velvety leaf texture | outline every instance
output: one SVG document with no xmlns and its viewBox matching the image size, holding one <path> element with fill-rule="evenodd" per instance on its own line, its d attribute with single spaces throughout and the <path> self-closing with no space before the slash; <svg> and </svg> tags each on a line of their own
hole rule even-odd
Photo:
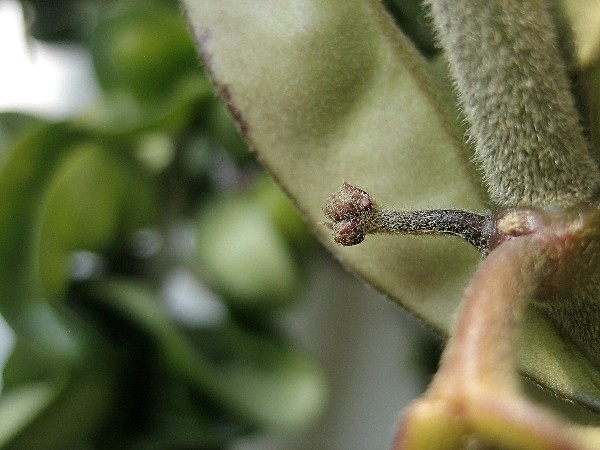
<svg viewBox="0 0 600 450">
<path fill-rule="evenodd" d="M 410 209 L 439 207 L 483 211 L 487 201 L 481 184 L 470 164 L 460 135 L 447 117 L 428 79 L 427 64 L 408 39 L 399 32 L 379 2 L 372 0 L 303 0 L 242 2 L 230 0 L 183 0 L 185 9 L 206 69 L 254 151 L 301 210 L 321 241 L 346 267 L 441 333 L 448 335 L 456 317 L 460 300 L 480 257 L 474 248 L 453 238 L 380 236 L 370 236 L 360 245 L 344 249 L 334 243 L 327 228 L 322 225 L 324 202 L 345 180 L 365 188 L 380 204 Z M 562 340 L 544 318 L 532 311 L 525 321 L 520 357 L 522 370 L 527 376 L 567 397 L 587 404 L 589 398 L 600 398 L 600 375 Z"/>
</svg>

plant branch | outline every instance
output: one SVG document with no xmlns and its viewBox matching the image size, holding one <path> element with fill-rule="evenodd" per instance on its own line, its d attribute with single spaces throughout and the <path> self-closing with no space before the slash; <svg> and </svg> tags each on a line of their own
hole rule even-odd
<svg viewBox="0 0 600 450">
<path fill-rule="evenodd" d="M 481 167 L 493 201 L 502 206 L 515 207 L 545 207 L 552 205 L 567 207 L 591 201 L 600 184 L 600 173 L 584 139 L 563 62 L 557 46 L 557 37 L 547 0 L 428 0 L 440 43 L 445 51 L 463 109 L 470 126 L 469 134 L 476 147 L 476 158 Z"/>
<path fill-rule="evenodd" d="M 572 425 L 558 415 L 526 399 L 521 390 L 514 357 L 515 337 L 525 306 L 551 280 L 564 249 L 553 233 L 542 232 L 506 242 L 491 253 L 480 266 L 467 290 L 461 314 L 455 330 L 444 352 L 439 370 L 425 397 L 414 403 L 406 413 L 394 444 L 394 449 L 423 449 L 488 448 L 490 444 L 503 448 L 585 450 L 596 448 L 600 429 Z"/>
<path fill-rule="evenodd" d="M 483 254 L 487 254 L 494 229 L 492 215 L 481 215 L 459 210 L 440 209 L 415 211 L 407 210 L 399 211 L 380 209 L 375 203 L 367 192 L 349 183 L 345 182 L 337 192 L 331 195 L 323 211 L 331 221 L 325 224 L 332 230 L 334 239 L 338 243 L 345 246 L 355 245 L 363 241 L 366 234 L 391 233 L 416 235 L 431 234 L 448 234 L 457 236 L 464 239 L 475 247 Z"/>
</svg>

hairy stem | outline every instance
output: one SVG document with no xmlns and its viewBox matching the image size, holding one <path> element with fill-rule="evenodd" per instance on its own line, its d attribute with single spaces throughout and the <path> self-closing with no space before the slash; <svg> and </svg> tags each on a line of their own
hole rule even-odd
<svg viewBox="0 0 600 450">
<path fill-rule="evenodd" d="M 349 183 L 345 182 L 339 190 L 331 195 L 323 211 L 330 220 L 326 225 L 333 231 L 334 240 L 338 243 L 345 246 L 351 246 L 362 242 L 367 234 L 390 233 L 419 235 L 428 234 L 448 234 L 461 237 L 474 246 L 483 254 L 487 254 L 491 240 L 494 236 L 495 224 L 492 215 L 481 215 L 459 210 L 444 210 L 440 209 L 415 211 L 405 210 L 396 211 L 392 210 L 379 209 L 367 192 Z"/>
<path fill-rule="evenodd" d="M 523 207 L 571 206 L 590 201 L 600 185 L 600 173 L 584 139 L 563 62 L 557 47 L 556 32 L 546 0 L 428 0 L 440 43 L 445 51 L 465 115 L 470 125 L 469 133 L 476 146 L 476 157 L 481 167 L 493 201 L 502 206 Z"/>
<path fill-rule="evenodd" d="M 488 216 L 481 215 L 461 210 L 447 210 L 438 209 L 434 210 L 406 211 L 396 211 L 382 210 L 375 213 L 370 220 L 371 230 L 375 233 L 393 233 L 419 235 L 424 234 L 450 234 L 464 239 L 475 247 L 482 253 L 487 253 L 489 239 L 493 228 Z"/>
</svg>

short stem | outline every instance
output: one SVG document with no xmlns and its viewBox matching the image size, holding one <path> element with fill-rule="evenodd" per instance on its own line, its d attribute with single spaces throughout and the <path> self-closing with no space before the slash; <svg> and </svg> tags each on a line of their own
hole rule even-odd
<svg viewBox="0 0 600 450">
<path fill-rule="evenodd" d="M 486 254 L 490 237 L 493 231 L 493 225 L 489 215 L 482 215 L 460 210 L 433 209 L 435 210 L 403 211 L 397 211 L 381 210 L 374 213 L 369 222 L 372 227 L 368 232 L 377 233 L 393 233 L 419 235 L 444 234 L 454 235 L 463 238 L 478 249 L 481 253 Z"/>
<path fill-rule="evenodd" d="M 414 211 L 406 210 L 395 211 L 380 209 L 367 192 L 349 183 L 345 182 L 339 190 L 331 195 L 323 211 L 330 221 L 325 224 L 332 230 L 334 239 L 338 243 L 345 246 L 355 245 L 362 242 L 366 234 L 391 233 L 420 235 L 425 234 L 451 234 L 462 238 L 473 245 L 483 254 L 488 254 L 489 245 L 495 230 L 495 217 L 491 214 L 481 215 L 460 210 L 449 210 L 441 209 Z"/>
</svg>

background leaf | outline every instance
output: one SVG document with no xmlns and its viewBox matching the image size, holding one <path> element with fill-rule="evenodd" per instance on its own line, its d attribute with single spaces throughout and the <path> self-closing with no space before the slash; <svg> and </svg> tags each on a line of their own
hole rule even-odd
<svg viewBox="0 0 600 450">
<path fill-rule="evenodd" d="M 236 327 L 215 335 L 222 349 L 212 358 L 207 358 L 190 345 L 190 341 L 162 312 L 160 302 L 149 290 L 137 284 L 121 280 L 112 280 L 94 285 L 94 301 L 123 314 L 127 321 L 140 328 L 155 343 L 167 370 L 179 378 L 197 395 L 204 395 L 221 406 L 228 413 L 245 419 L 256 425 L 282 429 L 297 429 L 313 419 L 323 407 L 327 389 L 319 368 L 313 361 L 294 348 L 271 340 L 265 337 L 253 336 Z M 200 337 L 200 341 L 206 346 L 207 337 Z"/>
<path fill-rule="evenodd" d="M 0 448 L 72 449 L 76 448 L 119 449 L 223 448 L 258 433 L 301 431 L 316 421 L 328 400 L 328 386 L 320 364 L 291 340 L 283 307 L 300 298 L 313 241 L 294 208 L 250 155 L 226 108 L 217 99 L 200 65 L 188 28 L 175 0 L 113 0 L 78 0 L 53 4 L 22 0 L 33 21 L 31 31 L 43 39 L 77 41 L 77 53 L 60 45 L 61 52 L 88 55 L 99 82 L 86 78 L 86 87 L 97 96 L 88 109 L 58 122 L 16 113 L 0 114 L 0 224 L 3 234 L 0 244 L 0 331 L 14 339 L 1 337 L 0 360 L 10 351 L 3 368 L 0 396 Z M 32 39 L 31 46 L 36 49 L 45 54 L 47 48 Z M 241 270 L 249 270 L 241 284 Z"/>
</svg>

